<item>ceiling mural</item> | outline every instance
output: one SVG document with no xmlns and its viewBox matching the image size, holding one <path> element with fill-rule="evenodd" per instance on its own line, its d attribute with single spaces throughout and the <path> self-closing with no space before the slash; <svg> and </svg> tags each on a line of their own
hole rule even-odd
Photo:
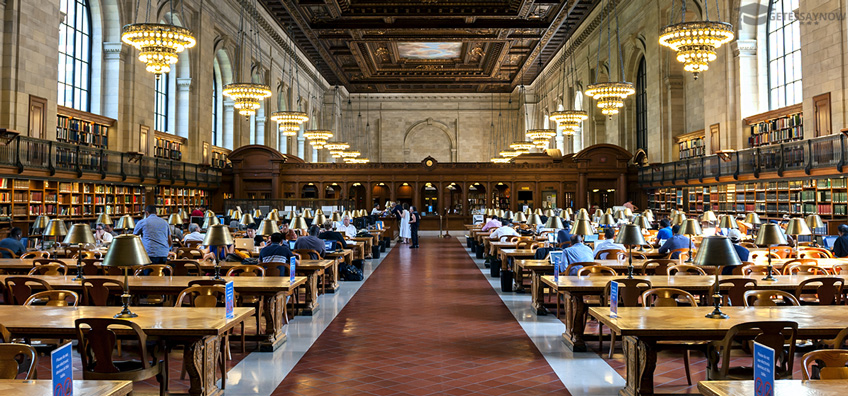
<svg viewBox="0 0 848 396">
<path fill-rule="evenodd" d="M 545 64 L 551 59 L 600 0 L 396 0 L 388 1 L 366 0 L 260 0 L 263 5 L 286 30 L 290 28 L 295 43 L 309 58 L 328 82 L 335 85 L 343 85 L 351 92 L 380 92 L 395 93 L 418 92 L 510 92 L 519 84 L 531 82 L 539 72 L 538 60 Z"/>
</svg>

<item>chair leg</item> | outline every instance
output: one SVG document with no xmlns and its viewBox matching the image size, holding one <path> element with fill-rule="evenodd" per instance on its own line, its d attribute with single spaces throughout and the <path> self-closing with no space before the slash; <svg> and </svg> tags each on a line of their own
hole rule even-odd
<svg viewBox="0 0 848 396">
<path fill-rule="evenodd" d="M 612 329 L 610 330 L 611 336 L 611 340 L 609 352 L 608 357 L 610 359 L 612 359 L 615 345 L 616 337 L 616 333 Z"/>
<path fill-rule="evenodd" d="M 684 354 L 684 366 L 688 385 L 692 385 L 692 383 L 690 371 L 690 351 L 685 349 Z"/>
<path fill-rule="evenodd" d="M 602 354 L 603 348 L 603 326 L 599 320 L 598 322 L 598 332 L 599 346 L 599 350 Z"/>
<path fill-rule="evenodd" d="M 245 330 L 245 323 L 243 320 L 241 323 L 241 348 L 242 354 L 245 354 L 246 352 Z"/>
</svg>

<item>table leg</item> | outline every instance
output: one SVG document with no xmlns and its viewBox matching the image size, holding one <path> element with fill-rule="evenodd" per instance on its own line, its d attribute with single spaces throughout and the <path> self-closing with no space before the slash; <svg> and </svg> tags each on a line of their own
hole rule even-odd
<svg viewBox="0 0 848 396">
<path fill-rule="evenodd" d="M 318 310 L 318 304 L 317 300 L 318 296 L 318 284 L 317 280 L 318 276 L 318 271 L 306 271 L 307 282 L 306 280 L 307 292 L 305 306 L 301 311 L 301 314 L 311 316 Z"/>
<path fill-rule="evenodd" d="M 628 336 L 623 338 L 623 346 L 626 363 L 626 386 L 618 393 L 622 396 L 645 396 L 654 394 L 653 377 L 657 361 L 657 351 L 655 341 L 646 341 L 636 337 Z"/>
<path fill-rule="evenodd" d="M 281 292 L 271 296 L 263 296 L 264 300 L 264 310 L 263 315 L 265 318 L 265 334 L 264 339 L 260 341 L 260 352 L 272 352 L 280 347 L 286 340 L 286 329 L 288 323 L 286 309 L 286 298 L 293 292 Z"/>
<path fill-rule="evenodd" d="M 339 288 L 338 269 L 338 259 L 334 259 L 332 266 L 325 269 L 325 277 L 329 276 L 330 282 L 330 286 L 326 289 L 326 293 L 334 294 Z M 330 271 L 330 274 L 326 274 L 326 271 Z"/>
<path fill-rule="evenodd" d="M 547 315 L 547 310 L 544 305 L 544 285 L 541 280 L 543 273 L 539 271 L 531 270 L 531 303 L 537 315 Z"/>
<path fill-rule="evenodd" d="M 587 349 L 584 338 L 587 308 L 584 303 L 582 295 L 576 295 L 569 293 L 565 293 L 565 324 L 566 330 L 563 334 L 563 341 L 572 351 L 579 352 L 585 352 Z"/>
<path fill-rule="evenodd" d="M 217 387 L 216 380 L 216 370 L 218 366 L 218 354 L 227 352 L 220 350 L 220 341 L 218 337 L 210 336 L 202 339 L 187 343 L 184 349 L 184 364 L 190 383 L 189 394 L 193 396 L 210 396 L 223 394 L 223 391 Z"/>
<path fill-rule="evenodd" d="M 518 259 L 514 259 L 512 264 L 513 266 L 514 278 L 514 292 L 524 292 L 525 290 L 523 283 L 523 274 L 522 269 L 517 263 Z"/>
</svg>

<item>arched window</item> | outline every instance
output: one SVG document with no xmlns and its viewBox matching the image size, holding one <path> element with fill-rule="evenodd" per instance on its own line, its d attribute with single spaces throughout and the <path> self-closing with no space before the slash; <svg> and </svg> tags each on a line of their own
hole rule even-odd
<svg viewBox="0 0 848 396">
<path fill-rule="evenodd" d="M 59 42 L 59 56 L 58 89 L 57 104 L 88 112 L 90 108 L 91 47 L 91 17 L 89 5 L 87 0 L 60 0 L 60 9 L 66 16 L 60 25 Z"/>
<path fill-rule="evenodd" d="M 213 71 L 212 97 L 212 145 L 218 145 L 218 84 L 217 79 Z"/>
<path fill-rule="evenodd" d="M 169 123 L 168 114 L 169 100 L 168 102 L 169 92 L 169 74 L 165 73 L 155 80 L 154 119 L 154 129 L 161 132 L 168 132 L 168 127 Z"/>
<path fill-rule="evenodd" d="M 636 147 L 637 149 L 641 148 L 647 152 L 648 145 L 647 132 L 647 119 L 646 68 L 646 61 L 644 55 L 640 60 L 637 73 L 636 82 L 636 138 Z"/>
<path fill-rule="evenodd" d="M 802 102 L 800 29 L 798 20 L 793 12 L 798 9 L 800 0 L 775 0 L 770 2 L 767 23 L 767 42 L 769 90 L 769 102 L 770 110 L 796 104 Z"/>
</svg>

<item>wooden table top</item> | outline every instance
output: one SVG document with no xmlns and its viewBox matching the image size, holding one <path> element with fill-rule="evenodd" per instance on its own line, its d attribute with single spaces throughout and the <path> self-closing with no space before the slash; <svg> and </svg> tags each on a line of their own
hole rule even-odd
<svg viewBox="0 0 848 396">
<path fill-rule="evenodd" d="M 654 276 L 637 276 L 633 278 L 649 280 L 654 288 L 677 288 L 689 291 L 694 290 L 712 290 L 716 278 L 712 276 L 682 275 L 678 276 L 656 275 Z M 598 292 L 603 291 L 611 278 L 620 279 L 624 276 L 613 277 L 595 276 L 560 276 L 558 284 L 554 284 L 553 276 L 545 275 L 541 280 L 555 290 L 578 291 L 593 291 Z M 789 290 L 793 289 L 806 279 L 823 277 L 819 275 L 783 275 L 775 276 L 776 281 L 762 281 L 763 275 L 722 275 L 718 279 L 752 279 L 757 281 L 757 289 L 782 290 Z M 721 289 L 729 289 L 730 285 L 723 285 Z M 835 276 L 848 280 L 848 275 L 844 276 Z"/>
<path fill-rule="evenodd" d="M 531 249 L 500 249 L 501 253 L 506 256 L 510 257 L 523 256 L 531 256 L 535 255 L 535 250 Z"/>
<path fill-rule="evenodd" d="M 121 396 L 129 394 L 132 390 L 132 381 L 126 381 L 84 380 L 73 380 L 74 396 Z M 35 396 L 52 395 L 52 380 L 0 380 L 0 394 L 23 396 Z"/>
<path fill-rule="evenodd" d="M 128 319 L 138 324 L 148 336 L 188 336 L 197 337 L 221 335 L 253 314 L 254 308 L 234 307 L 234 319 L 225 319 L 225 308 L 165 307 L 145 307 L 131 306 L 130 310 L 139 316 Z M 12 333 L 16 335 L 39 334 L 50 334 L 75 336 L 74 321 L 79 318 L 111 318 L 120 311 L 120 307 L 81 306 L 70 307 L 0 305 L 0 315 L 3 325 Z"/>
<path fill-rule="evenodd" d="M 290 283 L 288 276 L 278 276 L 256 277 L 247 276 L 243 277 L 223 277 L 225 281 L 233 281 L 235 291 L 248 293 L 281 292 L 298 287 L 306 282 L 306 277 L 296 277 L 294 283 Z M 178 292 L 188 287 L 188 283 L 193 280 L 204 279 L 210 279 L 210 277 L 188 276 L 129 276 L 128 281 L 131 291 L 144 292 L 169 290 Z M 72 280 L 76 275 L 58 276 L 35 275 L 30 277 L 42 279 L 49 283 L 54 289 L 81 289 L 81 282 Z M 113 279 L 123 282 L 124 276 L 98 276 L 87 277 L 94 279 Z M 0 283 L 4 282 L 7 275 L 0 275 Z"/>
<path fill-rule="evenodd" d="M 779 380 L 775 382 L 774 395 L 806 396 L 843 395 L 848 387 L 848 380 L 813 380 L 809 381 L 797 380 Z M 745 381 L 699 381 L 698 388 L 702 395 L 709 396 L 723 396 L 754 395 L 754 380 L 749 380 Z"/>
<path fill-rule="evenodd" d="M 712 311 L 714 307 L 662 307 L 656 308 L 618 307 L 618 318 L 611 318 L 609 307 L 589 307 L 589 314 L 620 335 L 674 340 L 687 339 L 721 339 L 730 327 L 741 323 L 759 321 L 793 321 L 798 323 L 799 336 L 831 338 L 846 327 L 845 317 L 848 316 L 848 306 L 810 306 L 744 307 L 722 307 L 721 311 L 730 316 L 726 319 L 711 319 L 704 316 Z"/>
<path fill-rule="evenodd" d="M 13 270 L 18 270 L 31 269 L 34 265 L 34 259 L 18 259 L 0 258 L 0 269 Z M 325 261 L 332 263 L 333 260 L 301 260 L 297 263 L 300 265 L 325 265 Z M 214 262 L 196 260 L 203 270 L 214 270 Z M 241 262 L 234 262 L 222 261 L 219 266 L 223 269 L 242 264 Z M 77 260 L 67 259 L 58 259 L 71 268 L 76 268 L 77 264 Z M 257 265 L 264 265 L 261 262 Z"/>
</svg>

